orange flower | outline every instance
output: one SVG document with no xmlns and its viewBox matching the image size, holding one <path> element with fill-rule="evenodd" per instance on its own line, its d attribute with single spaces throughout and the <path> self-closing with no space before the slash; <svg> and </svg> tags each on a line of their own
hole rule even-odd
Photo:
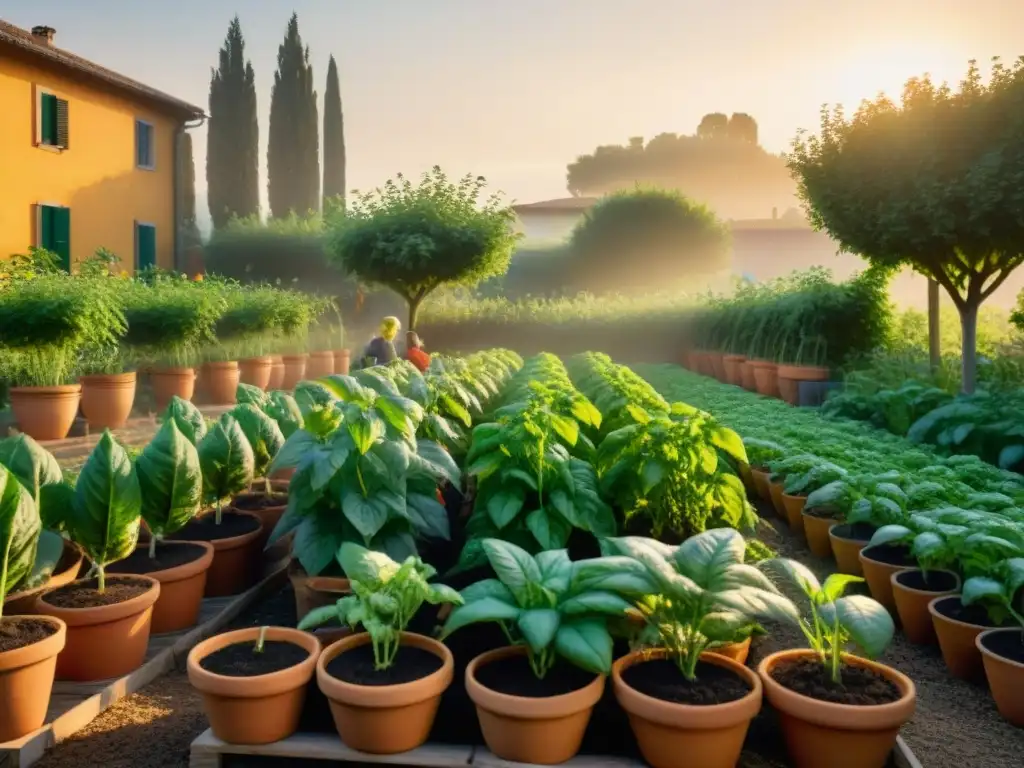
<svg viewBox="0 0 1024 768">
<path fill-rule="evenodd" d="M 197 273 L 194 277 L 194 281 L 197 282 L 202 282 L 203 280 L 203 276 L 201 273 Z"/>
</svg>

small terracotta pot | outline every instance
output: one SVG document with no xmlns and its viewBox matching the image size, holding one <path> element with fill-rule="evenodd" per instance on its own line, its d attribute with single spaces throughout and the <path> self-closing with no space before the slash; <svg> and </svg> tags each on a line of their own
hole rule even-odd
<svg viewBox="0 0 1024 768">
<path fill-rule="evenodd" d="M 260 553 L 264 552 L 271 534 L 287 508 L 287 500 L 285 499 L 283 504 L 251 510 L 246 510 L 232 507 L 233 511 L 239 512 L 243 511 L 251 512 L 260 518 L 262 525 L 262 530 L 256 546 Z M 251 490 L 246 496 L 263 498 L 265 494 L 264 490 Z M 236 504 L 240 497 L 235 497 Z M 273 487 L 275 481 L 271 481 Z M 278 555 L 284 555 L 280 551 Z M 277 546 L 275 543 L 275 551 Z"/>
<path fill-rule="evenodd" d="M 1012 635 L 1016 642 L 1024 645 L 1024 632 L 1019 628 L 993 628 L 980 633 L 976 639 L 976 647 L 982 655 L 984 668 L 992 695 L 1001 716 L 1014 725 L 1024 728 L 1024 664 L 994 652 L 988 645 L 999 635 Z"/>
<path fill-rule="evenodd" d="M 150 636 L 153 607 L 160 595 L 160 583 L 149 576 L 120 577 L 112 575 L 106 578 L 108 585 L 121 578 L 146 581 L 150 583 L 150 590 L 124 602 L 99 607 L 79 608 L 57 607 L 46 602 L 47 592 L 37 598 L 35 609 L 38 614 L 52 616 L 61 620 L 67 625 L 67 643 L 57 660 L 56 679 L 87 682 L 124 676 L 138 668 L 144 661 Z"/>
<path fill-rule="evenodd" d="M 12 387 L 9 391 L 10 405 L 20 431 L 38 441 L 60 440 L 66 438 L 73 424 L 78 411 L 82 389 L 80 384 L 44 387 Z"/>
<path fill-rule="evenodd" d="M 772 362 L 761 360 L 757 360 L 747 363 L 753 366 L 754 370 L 755 387 L 758 394 L 769 397 L 779 397 L 777 373 L 778 365 Z"/>
<path fill-rule="evenodd" d="M 830 373 L 828 368 L 813 366 L 787 365 L 779 365 L 777 372 L 777 383 L 782 399 L 794 406 L 799 405 L 799 383 L 805 381 L 827 381 Z"/>
<path fill-rule="evenodd" d="M 266 389 L 267 391 L 280 390 L 284 381 L 285 373 L 285 368 L 281 356 L 272 356 L 272 362 L 270 376 Z"/>
<path fill-rule="evenodd" d="M 951 575 L 955 580 L 955 587 L 944 591 L 930 591 L 909 587 L 901 582 L 901 577 L 914 572 L 920 572 L 920 569 L 905 569 L 892 574 L 890 578 L 893 597 L 897 613 L 904 633 L 909 641 L 916 644 L 935 644 L 937 640 L 932 617 L 928 609 L 929 602 L 938 597 L 958 594 L 960 588 L 960 577 L 951 571 L 937 571 Z"/>
<path fill-rule="evenodd" d="M 726 354 L 723 358 L 723 363 L 726 382 L 735 386 L 741 386 L 742 382 L 742 368 L 746 359 L 744 355 Z"/>
<path fill-rule="evenodd" d="M 135 371 L 112 375 L 92 375 L 79 377 L 82 386 L 81 407 L 82 412 L 91 427 L 97 430 L 122 428 L 127 422 L 131 413 L 136 393 L 137 375 Z"/>
<path fill-rule="evenodd" d="M 630 653 L 615 662 L 612 671 L 613 687 L 618 704 L 628 713 L 631 727 L 645 761 L 655 768 L 732 768 L 738 763 L 750 722 L 762 708 L 762 683 L 753 672 L 735 661 L 712 653 L 701 654 L 702 662 L 725 668 L 745 680 L 751 687 L 750 693 L 740 699 L 722 704 L 700 706 L 675 703 L 648 696 L 630 687 L 622 678 L 622 671 L 629 667 L 647 660 L 665 658 L 667 652 L 664 648 Z"/>
<path fill-rule="evenodd" d="M 237 401 L 237 389 L 240 378 L 240 369 L 237 361 L 218 362 L 205 362 L 202 371 L 202 381 L 203 389 L 211 404 L 216 405 L 234 405 Z"/>
<path fill-rule="evenodd" d="M 334 371 L 335 364 L 333 351 L 317 351 L 309 353 L 305 369 L 305 379 L 312 380 L 332 375 Z"/>
<path fill-rule="evenodd" d="M 805 535 L 802 512 L 806 502 L 806 496 L 796 495 L 790 495 L 782 492 L 782 502 L 786 518 L 792 531 L 802 536 Z"/>
<path fill-rule="evenodd" d="M 214 549 L 213 561 L 207 572 L 204 597 L 219 597 L 239 594 L 250 588 L 255 582 L 262 559 L 259 541 L 262 535 L 262 521 L 256 530 L 238 536 L 210 541 Z M 259 521 L 259 515 L 248 511 L 232 510 L 233 513 L 252 517 Z"/>
<path fill-rule="evenodd" d="M 772 678 L 771 671 L 780 662 L 806 658 L 819 658 L 806 648 L 773 653 L 760 662 L 757 672 L 764 686 L 765 695 L 778 713 L 790 756 L 795 768 L 819 768 L 825 764 L 830 768 L 884 768 L 893 749 L 901 726 L 913 715 L 916 704 L 916 689 L 910 678 L 887 666 L 848 654 L 842 654 L 842 662 L 872 669 L 893 683 L 901 691 L 901 698 L 888 704 L 860 706 L 832 703 L 805 696 L 781 685 Z"/>
<path fill-rule="evenodd" d="M 808 513 L 805 508 L 801 513 L 803 528 L 809 548 L 815 556 L 824 558 L 833 557 L 831 541 L 828 529 L 837 524 L 836 518 L 818 516 Z"/>
<path fill-rule="evenodd" d="M 306 378 L 307 359 L 309 355 L 303 354 L 298 355 L 286 355 L 282 357 L 284 368 L 284 374 L 280 389 L 287 391 L 293 391 L 298 383 Z"/>
<path fill-rule="evenodd" d="M 748 637 L 741 642 L 733 643 L 721 646 L 709 648 L 706 652 L 731 659 L 741 665 L 745 664 L 747 660 L 751 646 L 752 641 L 752 637 Z"/>
<path fill-rule="evenodd" d="M 309 576 L 295 559 L 288 565 L 288 575 L 295 595 L 296 609 L 296 621 L 300 621 L 311 611 L 317 608 L 336 603 L 340 598 L 351 593 L 350 581 L 346 578 L 317 576 Z"/>
<path fill-rule="evenodd" d="M 754 481 L 750 465 L 744 462 L 738 465 L 738 473 L 748 492 L 755 491 Z"/>
<path fill-rule="evenodd" d="M 186 542 L 204 549 L 202 555 L 194 561 L 158 571 L 154 571 L 144 574 L 160 582 L 160 595 L 153 607 L 151 627 L 151 634 L 175 632 L 195 626 L 198 622 L 207 574 L 214 557 L 214 548 L 212 544 L 205 542 Z M 185 542 L 164 541 L 158 543 L 158 547 L 184 546 Z"/>
<path fill-rule="evenodd" d="M 239 360 L 239 382 L 258 387 L 266 391 L 270 385 L 273 365 L 273 358 L 269 355 Z"/>
<path fill-rule="evenodd" d="M 858 552 L 858 556 L 865 580 L 868 585 L 871 596 L 893 614 L 897 613 L 894 599 L 891 578 L 895 574 L 913 567 L 902 565 L 894 565 L 877 560 L 872 557 L 873 546 L 866 546 Z"/>
<path fill-rule="evenodd" d="M 184 400 L 191 401 L 194 395 L 196 375 L 195 370 L 191 368 L 172 368 L 153 370 L 150 374 L 150 381 L 154 396 L 156 413 L 162 412 L 176 395 Z"/>
<path fill-rule="evenodd" d="M 8 595 L 3 604 L 3 612 L 4 616 L 27 615 L 32 615 L 35 610 L 36 598 L 43 593 L 70 583 L 78 578 L 84 557 L 79 547 L 69 540 L 65 540 L 62 555 L 53 573 L 45 584 L 30 590 Z"/>
<path fill-rule="evenodd" d="M 348 375 L 350 371 L 351 354 L 349 349 L 339 349 L 334 351 L 334 373 L 340 375 Z"/>
<path fill-rule="evenodd" d="M 255 643 L 260 633 L 260 627 L 250 627 L 217 635 L 198 644 L 187 655 L 188 682 L 202 695 L 203 707 L 215 736 L 226 743 L 252 745 L 267 744 L 287 738 L 297 731 L 308 684 L 312 677 L 321 651 L 320 642 L 313 634 L 290 628 L 269 627 L 264 640 L 292 643 L 308 651 L 309 656 L 294 666 L 267 674 L 248 677 L 220 675 L 205 670 L 200 664 L 202 659 L 227 646 L 238 643 Z"/>
<path fill-rule="evenodd" d="M 979 635 L 992 627 L 967 623 L 945 616 L 936 609 L 937 602 L 951 600 L 960 600 L 958 595 L 934 597 L 928 604 L 928 610 L 932 618 L 933 625 L 943 659 L 951 674 L 955 677 L 966 680 L 974 680 L 981 677 L 984 667 L 981 653 L 976 644 L 976 640 Z"/>
<path fill-rule="evenodd" d="M 55 633 L 34 644 L 0 653 L 0 744 L 20 738 L 40 728 L 45 722 L 53 684 L 57 659 L 66 642 L 66 625 L 58 618 L 33 616 L 28 618 L 50 622 L 57 628 Z M 4 619 L 8 621 L 18 617 L 9 616 Z"/>
<path fill-rule="evenodd" d="M 755 489 L 758 496 L 763 501 L 768 502 L 772 502 L 771 493 L 771 485 L 769 479 L 770 473 L 761 469 L 751 467 L 751 473 Z"/>
<path fill-rule="evenodd" d="M 465 682 L 467 693 L 474 703 L 486 745 L 493 754 L 504 760 L 522 763 L 553 765 L 567 761 L 578 752 L 594 706 L 601 698 L 605 685 L 605 676 L 599 675 L 588 685 L 571 692 L 546 698 L 527 698 L 501 693 L 483 686 L 476 678 L 476 670 L 485 665 L 511 656 L 525 654 L 525 648 L 508 646 L 483 653 L 472 659 L 466 669 Z"/>
<path fill-rule="evenodd" d="M 868 541 L 846 538 L 836 535 L 835 528 L 842 523 L 833 523 L 829 529 L 829 537 L 837 568 L 839 572 L 858 576 L 864 576 L 863 569 L 859 555 L 861 550 L 868 545 Z"/>
<path fill-rule="evenodd" d="M 757 388 L 754 365 L 749 361 L 745 361 L 741 366 L 741 384 L 745 390 L 756 392 Z"/>
<path fill-rule="evenodd" d="M 787 515 L 783 500 L 783 494 L 784 484 L 780 482 L 773 482 L 769 481 L 769 492 L 772 505 L 777 515 L 783 519 L 787 519 Z"/>
<path fill-rule="evenodd" d="M 408 683 L 384 686 L 371 686 L 352 684 L 333 677 L 327 671 L 327 665 L 340 654 L 370 642 L 370 636 L 364 632 L 345 637 L 323 651 L 315 667 L 318 687 L 328 699 L 333 719 L 341 740 L 350 748 L 372 754 L 395 754 L 419 747 L 427 740 L 439 706 L 441 695 L 450 685 L 453 675 L 453 656 L 445 645 L 428 637 L 402 631 L 400 641 L 403 646 L 420 648 L 438 656 L 442 661 L 442 667 L 426 677 Z"/>
</svg>

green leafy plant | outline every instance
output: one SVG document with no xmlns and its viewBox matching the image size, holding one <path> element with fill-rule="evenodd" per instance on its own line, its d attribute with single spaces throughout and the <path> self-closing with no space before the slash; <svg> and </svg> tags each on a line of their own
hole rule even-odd
<svg viewBox="0 0 1024 768">
<path fill-rule="evenodd" d="M 264 410 L 278 425 L 284 438 L 288 438 L 296 431 L 302 428 L 304 423 L 303 415 L 294 397 L 284 392 L 275 391 L 270 393 L 268 402 L 264 405 Z"/>
<path fill-rule="evenodd" d="M 214 504 L 216 525 L 221 523 L 224 502 L 249 488 L 254 478 L 255 459 L 253 450 L 238 421 L 229 413 L 224 413 L 198 444 L 197 448 L 203 483 L 204 502 Z"/>
<path fill-rule="evenodd" d="M 308 630 L 334 620 L 353 628 L 363 625 L 371 640 L 376 670 L 385 670 L 393 664 L 400 648 L 402 632 L 423 603 L 461 605 L 464 599 L 456 590 L 441 584 L 431 584 L 427 581 L 436 574 L 435 570 L 416 556 L 409 556 L 400 564 L 382 553 L 369 550 L 353 542 L 344 542 L 337 552 L 337 558 L 350 583 L 353 594 L 343 597 L 335 604 L 314 609 L 299 622 L 298 629 Z"/>
<path fill-rule="evenodd" d="M 30 494 L 13 473 L 0 465 L 0 619 L 3 618 L 3 599 L 30 576 L 36 558 L 38 541 L 42 527 L 38 512 Z"/>
<path fill-rule="evenodd" d="M 135 461 L 135 469 L 141 493 L 141 514 L 151 532 L 149 556 L 155 559 L 157 541 L 182 529 L 200 510 L 203 497 L 203 481 L 198 450 L 178 427 L 174 419 L 165 422 Z"/>
<path fill-rule="evenodd" d="M 254 477 L 263 477 L 265 482 L 265 492 L 269 497 L 273 493 L 269 474 L 269 469 L 278 452 L 284 444 L 285 439 L 276 421 L 252 404 L 238 404 L 230 412 L 237 422 L 252 449 L 254 458 Z"/>
<path fill-rule="evenodd" d="M 33 498 L 45 528 L 54 531 L 62 530 L 64 523 L 64 508 L 59 502 L 51 503 L 49 496 L 53 488 L 63 484 L 63 474 L 59 464 L 54 456 L 31 437 L 22 432 L 0 440 L 0 464 L 12 473 L 24 486 Z"/>
<path fill-rule="evenodd" d="M 1015 603 L 1016 595 L 1024 585 L 1024 548 L 1019 556 L 1007 558 L 997 563 L 989 570 L 987 575 L 968 578 L 964 583 L 961 598 L 963 605 L 981 604 L 993 622 L 999 627 L 1012 619 L 1024 632 L 1024 612 Z"/>
<path fill-rule="evenodd" d="M 158 420 L 162 423 L 173 420 L 180 431 L 193 445 L 197 445 L 204 437 L 208 430 L 207 422 L 199 408 L 189 401 L 174 395 Z"/>
</svg>

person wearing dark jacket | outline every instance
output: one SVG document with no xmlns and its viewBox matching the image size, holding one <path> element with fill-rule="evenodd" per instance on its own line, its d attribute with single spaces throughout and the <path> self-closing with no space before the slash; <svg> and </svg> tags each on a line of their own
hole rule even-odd
<svg viewBox="0 0 1024 768">
<path fill-rule="evenodd" d="M 398 358 L 394 345 L 394 340 L 402 325 L 396 317 L 390 316 L 382 320 L 378 335 L 371 340 L 364 349 L 362 355 L 364 367 L 375 365 L 384 365 Z"/>
</svg>

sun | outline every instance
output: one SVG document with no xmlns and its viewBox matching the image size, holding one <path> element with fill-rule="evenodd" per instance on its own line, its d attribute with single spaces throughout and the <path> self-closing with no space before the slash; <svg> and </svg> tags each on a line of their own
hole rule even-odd
<svg viewBox="0 0 1024 768">
<path fill-rule="evenodd" d="M 955 60 L 940 45 L 915 42 L 886 42 L 865 43 L 851 51 L 838 66 L 828 85 L 834 95 L 831 101 L 841 103 L 848 109 L 855 109 L 863 99 L 873 99 L 881 93 L 898 102 L 901 97 L 904 85 L 908 79 L 928 74 L 936 81 L 956 80 L 965 72 L 966 63 Z"/>
</svg>

